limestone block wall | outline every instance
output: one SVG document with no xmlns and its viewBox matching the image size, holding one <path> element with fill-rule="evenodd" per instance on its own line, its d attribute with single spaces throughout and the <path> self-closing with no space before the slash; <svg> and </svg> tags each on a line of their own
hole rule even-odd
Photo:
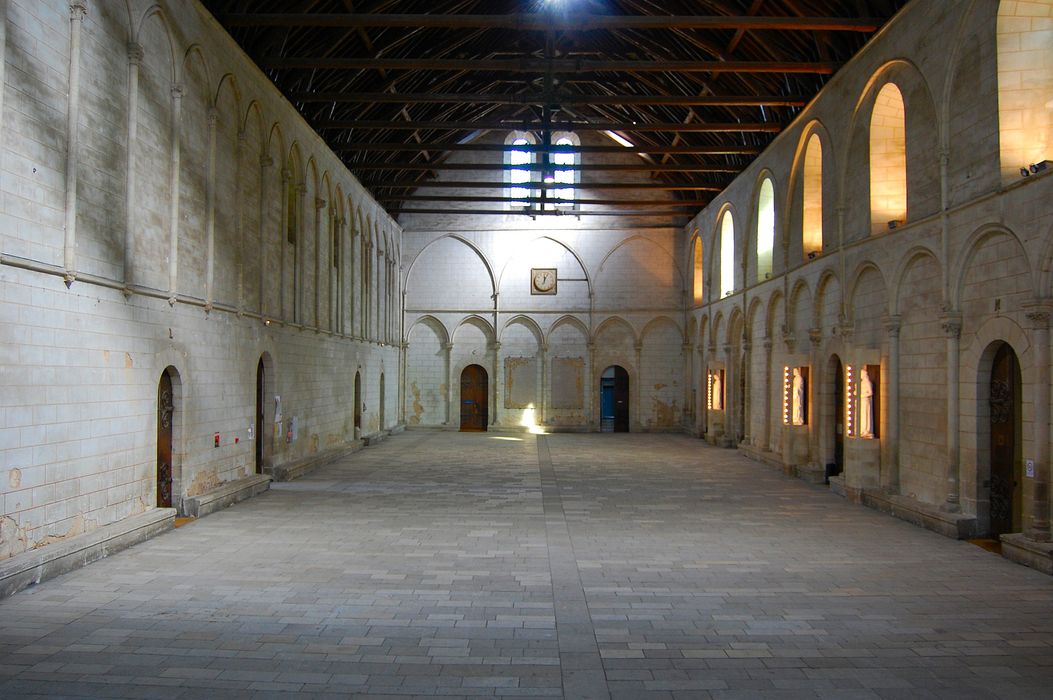
<svg viewBox="0 0 1053 700">
<path fill-rule="evenodd" d="M 685 269 L 677 258 L 682 232 L 655 218 L 576 215 L 525 217 L 510 211 L 507 216 L 473 214 L 469 204 L 452 204 L 445 213 L 402 214 L 405 299 L 404 327 L 408 344 L 407 421 L 408 425 L 459 427 L 459 376 L 467 364 L 479 364 L 487 370 L 491 391 L 489 415 L 491 426 L 599 430 L 599 377 L 609 365 L 621 365 L 630 375 L 630 413 L 632 430 L 683 430 L 686 398 L 683 358 Z M 493 179 L 493 170 L 455 170 L 441 175 L 453 192 L 492 197 L 501 190 L 460 188 L 457 183 Z M 542 268 L 557 270 L 557 284 L 554 294 L 531 293 L 531 271 Z M 577 189 L 577 198 L 602 198 L 605 192 L 588 186 L 604 177 L 602 171 L 585 172 Z M 451 163 L 501 164 L 501 152 L 451 155 Z M 617 195 L 639 200 L 641 207 L 669 195 L 619 190 Z M 583 145 L 613 145 L 605 136 L 584 132 L 576 135 Z M 636 155 L 586 156 L 610 163 L 631 164 Z M 491 133 L 479 138 L 478 143 L 503 144 L 507 134 Z M 597 207 L 584 203 L 581 213 Z"/>
<path fill-rule="evenodd" d="M 354 437 L 354 376 L 361 374 L 362 431 L 367 435 L 400 422 L 399 229 L 205 11 L 194 2 L 12 0 L 3 3 L 0 123 L 0 385 L 0 558 L 157 506 L 159 380 L 164 373 L 173 380 L 173 502 L 256 471 L 346 447 Z M 263 432 L 256 431 L 257 394 L 263 407 Z M 265 381 L 258 392 L 256 371 L 262 360 Z M 263 442 L 263 463 L 257 466 L 256 445 Z"/>
<path fill-rule="evenodd" d="M 691 304 L 691 370 L 696 396 L 704 396 L 707 368 L 750 367 L 746 382 L 727 380 L 728 407 L 718 415 L 698 409 L 694 427 L 712 437 L 742 438 L 743 447 L 809 470 L 841 461 L 849 493 L 878 487 L 948 510 L 975 515 L 979 532 L 989 531 L 996 507 L 1014 509 L 1014 528 L 1040 538 L 1049 536 L 1050 378 L 1049 315 L 1053 305 L 1052 177 L 1026 166 L 1050 157 L 1042 136 L 1053 126 L 1053 113 L 1035 108 L 1053 98 L 1045 84 L 1044 61 L 1031 62 L 1025 76 L 1020 52 L 1053 51 L 1047 20 L 1053 7 L 1047 2 L 912 2 L 833 78 L 826 88 L 738 179 L 691 222 L 678 256 L 690 261 L 695 239 L 703 243 L 703 299 Z M 1019 435 L 1011 469 L 1020 487 L 1009 504 L 992 491 L 992 410 L 998 400 L 991 383 L 992 361 L 1006 343 L 1020 365 L 1014 405 L 1003 406 Z M 822 248 L 809 258 L 803 243 L 805 152 L 815 134 L 822 141 Z M 767 178 L 775 189 L 776 240 L 772 276 L 766 280 L 757 274 L 758 190 Z M 862 366 L 879 373 L 875 440 L 852 434 L 860 405 L 848 380 L 857 381 Z M 809 369 L 807 425 L 799 429 L 783 424 L 784 373 L 792 366 Z M 720 298 L 720 219 L 727 209 L 736 212 L 734 294 Z M 885 226 L 870 210 L 873 172 L 884 191 L 906 184 L 906 219 Z M 884 158 L 876 171 L 867 159 L 888 146 L 888 134 L 905 134 L 903 158 Z M 878 98 L 891 83 L 903 97 L 902 124 Z M 1032 135 L 1026 158 L 1007 148 L 1023 123 Z M 1023 109 L 1020 83 L 1028 78 L 1027 119 L 1014 112 Z"/>
</svg>

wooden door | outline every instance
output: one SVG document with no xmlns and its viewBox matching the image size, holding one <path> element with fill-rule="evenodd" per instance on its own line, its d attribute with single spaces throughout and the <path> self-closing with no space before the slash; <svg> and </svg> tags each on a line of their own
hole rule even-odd
<svg viewBox="0 0 1053 700">
<path fill-rule="evenodd" d="M 991 533 L 995 535 L 1021 531 L 1020 505 L 1021 501 L 1018 449 L 1019 425 L 1019 370 L 1015 354 L 1009 345 L 1003 344 L 993 359 L 990 387 L 990 460 L 991 468 L 990 493 Z"/>
<path fill-rule="evenodd" d="M 158 390 L 157 426 L 157 475 L 156 479 L 157 499 L 157 506 L 167 508 L 172 507 L 172 489 L 173 471 L 172 466 L 174 402 L 171 377 L 167 370 L 161 375 Z"/>
<path fill-rule="evenodd" d="M 488 377 L 485 369 L 478 365 L 469 365 L 462 371 L 461 378 L 460 405 L 460 431 L 483 431 L 487 430 L 488 406 Z"/>
<path fill-rule="evenodd" d="M 360 373 L 356 373 L 354 381 L 354 402 L 353 419 L 354 439 L 361 439 L 362 412 L 361 383 L 361 377 Z"/>
<path fill-rule="evenodd" d="M 613 389 L 614 409 L 614 432 L 629 432 L 630 422 L 630 406 L 629 377 L 627 371 L 619 366 L 614 366 L 614 385 Z"/>
<path fill-rule="evenodd" d="M 254 426 L 255 448 L 255 470 L 257 474 L 261 474 L 263 470 L 264 442 L 264 401 L 265 379 L 265 370 L 262 357 L 259 361 L 257 369 L 255 428 Z"/>
</svg>

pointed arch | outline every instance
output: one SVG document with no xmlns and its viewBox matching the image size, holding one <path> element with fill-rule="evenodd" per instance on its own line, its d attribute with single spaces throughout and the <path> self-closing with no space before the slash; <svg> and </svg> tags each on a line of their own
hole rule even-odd
<svg viewBox="0 0 1053 700">
<path fill-rule="evenodd" d="M 939 259 L 931 249 L 922 245 L 916 245 L 911 248 L 901 259 L 892 276 L 892 286 L 890 292 L 890 314 L 899 314 L 901 307 L 900 295 L 906 275 L 913 264 L 920 258 L 930 258 L 937 269 L 942 269 Z"/>
</svg>

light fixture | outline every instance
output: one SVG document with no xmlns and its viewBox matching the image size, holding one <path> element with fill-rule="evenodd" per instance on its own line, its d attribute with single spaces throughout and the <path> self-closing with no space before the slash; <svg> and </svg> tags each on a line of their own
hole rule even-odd
<svg viewBox="0 0 1053 700">
<path fill-rule="evenodd" d="M 783 377 L 783 423 L 788 426 L 790 422 L 790 391 L 791 387 L 790 372 L 789 366 L 784 366 Z"/>
<path fill-rule="evenodd" d="M 1029 177 L 1031 173 L 1030 173 L 1029 169 L 1025 167 L 1021 167 L 1019 171 L 1022 177 Z"/>
<path fill-rule="evenodd" d="M 845 398 L 845 411 L 846 435 L 854 437 L 855 430 L 854 421 L 854 374 L 852 365 L 846 365 Z"/>
<path fill-rule="evenodd" d="M 888 230 L 895 230 L 896 228 L 904 223 L 904 221 L 895 219 L 887 222 Z"/>
<path fill-rule="evenodd" d="M 817 251 L 810 251 L 806 254 L 809 260 L 813 260 L 817 257 L 818 253 Z"/>
<path fill-rule="evenodd" d="M 1048 160 L 1044 160 L 1039 162 L 1031 164 L 1029 167 L 1030 172 L 1036 174 L 1044 171 L 1048 169 L 1050 165 L 1053 165 L 1053 161 Z"/>
</svg>

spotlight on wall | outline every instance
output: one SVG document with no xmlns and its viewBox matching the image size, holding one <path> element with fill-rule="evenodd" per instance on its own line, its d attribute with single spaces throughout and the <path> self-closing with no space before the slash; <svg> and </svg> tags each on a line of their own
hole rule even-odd
<svg viewBox="0 0 1053 700">
<path fill-rule="evenodd" d="M 1029 169 L 1025 167 L 1021 167 L 1020 169 L 1020 173 L 1022 177 L 1029 177 L 1031 173 L 1030 173 Z"/>
<path fill-rule="evenodd" d="M 818 253 L 817 251 L 811 251 L 807 253 L 807 256 L 809 260 L 813 260 L 817 257 Z"/>
<path fill-rule="evenodd" d="M 905 222 L 901 220 L 891 220 L 887 222 L 888 230 L 894 230 Z"/>
<path fill-rule="evenodd" d="M 1030 173 L 1036 173 L 1042 172 L 1046 170 L 1052 165 L 1053 165 L 1053 161 L 1048 160 L 1044 160 L 1039 162 L 1031 164 L 1029 167 Z"/>
</svg>

